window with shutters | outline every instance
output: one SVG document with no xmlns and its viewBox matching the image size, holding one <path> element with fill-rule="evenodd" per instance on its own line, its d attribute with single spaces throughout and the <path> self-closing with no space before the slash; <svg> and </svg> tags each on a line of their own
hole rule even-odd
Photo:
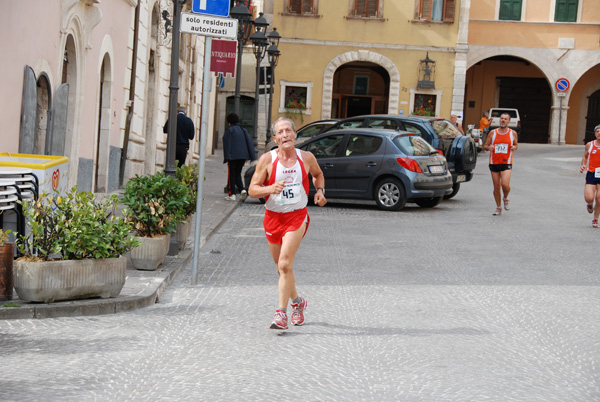
<svg viewBox="0 0 600 402">
<path fill-rule="evenodd" d="M 287 14 L 306 15 L 317 15 L 317 6 L 318 0 L 286 0 L 287 5 L 285 10 Z"/>
<path fill-rule="evenodd" d="M 417 0 L 415 12 L 415 20 L 428 21 L 437 21 L 449 23 L 454 22 L 456 0 Z"/>
<path fill-rule="evenodd" d="M 500 3 L 499 20 L 512 20 L 519 21 L 521 20 L 522 0 L 501 0 Z"/>
<path fill-rule="evenodd" d="M 367 18 L 382 18 L 383 10 L 381 10 L 380 3 L 383 3 L 379 0 L 353 0 L 352 15 L 356 17 Z"/>
<path fill-rule="evenodd" d="M 580 0 L 556 0 L 555 11 L 555 22 L 577 22 L 578 4 Z"/>
</svg>

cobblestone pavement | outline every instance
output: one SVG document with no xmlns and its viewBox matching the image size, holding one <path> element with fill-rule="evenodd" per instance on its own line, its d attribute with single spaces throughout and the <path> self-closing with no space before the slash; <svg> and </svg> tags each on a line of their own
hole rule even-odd
<svg viewBox="0 0 600 402">
<path fill-rule="evenodd" d="M 481 154 L 474 181 L 463 186 L 457 196 L 430 210 L 410 205 L 398 213 L 381 212 L 372 204 L 332 202 L 324 208 L 310 207 L 311 226 L 295 261 L 296 285 L 309 302 L 306 325 L 281 332 L 267 329 L 277 301 L 277 278 L 261 226 L 263 207 L 255 201 L 242 204 L 201 250 L 199 286 L 190 285 L 191 265 L 184 270 L 155 306 L 127 313 L 95 317 L 0 321 L 0 401 L 229 401 L 234 400 L 271 401 L 600 401 L 600 267 L 596 254 L 600 231 L 593 229 L 583 201 L 583 175 L 575 173 L 584 147 L 524 145 L 517 152 L 513 175 L 512 210 L 493 218 L 494 207 L 485 154 Z"/>
</svg>

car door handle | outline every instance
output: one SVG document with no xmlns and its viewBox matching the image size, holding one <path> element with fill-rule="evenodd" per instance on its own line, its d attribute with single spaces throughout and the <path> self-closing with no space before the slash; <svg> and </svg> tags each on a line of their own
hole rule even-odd
<svg viewBox="0 0 600 402">
<path fill-rule="evenodd" d="M 377 166 L 377 163 L 375 162 L 369 162 L 365 165 L 368 167 L 373 167 Z"/>
<path fill-rule="evenodd" d="M 327 169 L 328 168 L 333 168 L 334 166 L 333 164 L 329 163 L 325 163 L 324 165 L 323 163 L 323 168 Z"/>
</svg>

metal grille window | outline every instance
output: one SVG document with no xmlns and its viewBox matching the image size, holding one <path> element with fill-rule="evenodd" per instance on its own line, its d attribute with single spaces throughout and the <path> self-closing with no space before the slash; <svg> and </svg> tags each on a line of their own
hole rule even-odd
<svg viewBox="0 0 600 402">
<path fill-rule="evenodd" d="M 381 17 L 381 13 L 379 9 L 379 5 L 380 1 L 378 0 L 354 0 L 354 15 L 358 17 Z"/>
<path fill-rule="evenodd" d="M 522 0 L 501 0 L 500 5 L 499 20 L 511 20 L 520 21 L 521 19 Z"/>
<path fill-rule="evenodd" d="M 579 0 L 556 0 L 555 19 L 556 22 L 576 22 L 577 20 L 578 6 Z"/>
<path fill-rule="evenodd" d="M 440 21 L 451 23 L 454 21 L 455 11 L 455 0 L 418 0 L 418 7 L 415 11 L 415 20 Z"/>
<path fill-rule="evenodd" d="M 288 4 L 287 11 L 292 14 L 316 14 L 316 9 L 315 0 L 288 0 Z"/>
</svg>

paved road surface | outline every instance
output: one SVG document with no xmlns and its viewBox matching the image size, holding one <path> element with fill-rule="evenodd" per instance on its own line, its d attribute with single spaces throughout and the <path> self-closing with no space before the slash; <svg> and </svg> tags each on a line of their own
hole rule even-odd
<svg viewBox="0 0 600 402">
<path fill-rule="evenodd" d="M 296 283 L 309 302 L 306 325 L 281 333 L 267 329 L 277 301 L 276 275 L 261 227 L 263 207 L 255 202 L 244 202 L 202 249 L 199 285 L 191 287 L 189 266 L 155 306 L 134 312 L 98 317 L 0 321 L 0 401 L 60 400 L 65 401 L 278 401 L 600 401 L 600 267 L 597 254 L 600 230 L 593 229 L 582 198 L 584 177 L 577 172 L 583 146 L 522 145 L 517 153 L 513 175 L 512 210 L 493 218 L 494 206 L 486 160 L 480 160 L 473 182 L 464 185 L 457 197 L 429 210 L 410 205 L 398 213 L 381 212 L 372 204 L 332 202 L 325 208 L 311 207 L 312 224 L 296 259 Z"/>
</svg>

